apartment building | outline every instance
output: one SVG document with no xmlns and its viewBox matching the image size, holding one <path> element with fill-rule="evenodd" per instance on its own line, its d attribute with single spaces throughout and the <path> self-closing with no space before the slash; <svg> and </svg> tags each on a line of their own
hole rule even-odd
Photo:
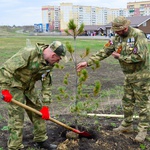
<svg viewBox="0 0 150 150">
<path fill-rule="evenodd" d="M 54 31 L 58 30 L 63 31 L 67 28 L 67 25 L 70 19 L 74 19 L 75 23 L 79 26 L 80 26 L 80 24 L 84 23 L 84 25 L 105 25 L 112 21 L 115 17 L 120 16 L 118 15 L 128 16 L 127 11 L 128 13 L 127 9 L 116 9 L 104 8 L 95 6 L 88 6 L 74 5 L 71 3 L 60 3 L 60 6 L 42 6 L 42 18 L 43 30 L 46 31 L 48 30 L 48 26 L 50 31 Z"/>
<path fill-rule="evenodd" d="M 129 15 L 129 17 L 134 16 L 146 16 L 150 15 L 150 1 L 148 0 L 147 1 L 129 2 L 127 3 L 127 7 Z"/>
<path fill-rule="evenodd" d="M 42 17 L 43 31 L 51 31 L 56 30 L 56 31 L 60 30 L 60 16 L 61 18 L 60 13 L 60 7 L 58 6 L 43 6 L 42 9 Z"/>
<path fill-rule="evenodd" d="M 99 12 L 98 14 L 99 9 L 98 7 L 82 6 L 76 6 L 71 3 L 61 3 L 60 6 L 58 6 L 56 10 L 55 6 L 46 6 L 42 7 L 42 19 L 43 27 L 45 27 L 48 22 L 50 25 L 50 30 L 60 30 L 62 31 L 67 28 L 67 25 L 70 19 L 74 19 L 75 23 L 79 26 L 82 23 L 89 25 L 94 25 L 98 24 L 100 25 L 101 23 L 99 18 Z M 57 15 L 57 19 L 56 17 Z"/>
</svg>

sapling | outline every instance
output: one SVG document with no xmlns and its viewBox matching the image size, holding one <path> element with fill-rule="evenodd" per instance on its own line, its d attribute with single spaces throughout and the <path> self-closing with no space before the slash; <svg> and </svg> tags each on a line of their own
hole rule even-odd
<svg viewBox="0 0 150 150">
<path fill-rule="evenodd" d="M 65 31 L 67 34 L 72 36 L 74 40 L 74 47 L 68 42 L 66 42 L 66 46 L 69 53 L 70 53 L 71 59 L 69 60 L 73 61 L 74 64 L 75 78 L 74 95 L 73 99 L 74 99 L 75 104 L 71 108 L 71 112 L 75 112 L 76 113 L 75 122 L 76 129 L 78 126 L 77 127 L 78 120 L 78 114 L 82 112 L 80 111 L 84 111 L 88 103 L 80 100 L 83 99 L 83 97 L 87 98 L 89 97 L 88 94 L 84 94 L 82 91 L 83 87 L 83 83 L 87 80 L 88 76 L 88 73 L 86 69 L 84 69 L 80 72 L 77 72 L 76 67 L 77 69 L 77 57 L 76 46 L 77 42 L 76 40 L 77 36 L 78 36 L 84 32 L 84 24 L 81 24 L 79 28 L 75 23 L 73 19 L 71 20 L 70 20 L 68 24 L 68 28 Z M 96 81 L 95 86 L 93 90 L 94 96 L 98 94 L 100 90 L 100 82 L 98 81 Z M 86 49 L 81 55 L 80 53 L 80 61 L 89 55 L 91 49 L 87 48 Z M 99 63 L 99 61 L 95 61 L 94 63 L 95 65 L 92 69 L 94 70 L 100 66 Z M 67 77 L 64 78 L 64 83 L 67 84 L 68 84 L 67 79 Z"/>
</svg>

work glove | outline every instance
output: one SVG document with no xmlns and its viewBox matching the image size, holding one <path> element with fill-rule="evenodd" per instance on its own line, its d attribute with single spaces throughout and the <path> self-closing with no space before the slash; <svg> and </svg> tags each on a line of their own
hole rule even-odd
<svg viewBox="0 0 150 150">
<path fill-rule="evenodd" d="M 47 120 L 50 118 L 49 108 L 47 106 L 43 106 L 41 110 L 40 111 L 42 114 L 42 119 Z"/>
<path fill-rule="evenodd" d="M 1 91 L 2 95 L 2 99 L 6 102 L 11 102 L 12 98 L 12 96 L 8 90 L 3 90 Z"/>
</svg>

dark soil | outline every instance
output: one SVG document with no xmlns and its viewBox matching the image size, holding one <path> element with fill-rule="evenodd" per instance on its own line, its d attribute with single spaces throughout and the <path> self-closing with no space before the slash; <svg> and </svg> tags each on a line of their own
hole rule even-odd
<svg viewBox="0 0 150 150">
<path fill-rule="evenodd" d="M 51 117 L 56 119 L 74 128 L 90 133 L 91 137 L 85 137 L 79 134 L 78 139 L 66 138 L 66 133 L 70 132 L 65 128 L 50 121 L 47 121 L 47 131 L 49 138 L 50 142 L 58 145 L 57 150 L 150 150 L 150 143 L 147 139 L 142 143 L 137 143 L 134 139 L 137 133 L 137 129 L 136 129 L 138 121 L 136 118 L 134 121 L 134 126 L 135 132 L 131 134 L 127 134 L 117 133 L 113 132 L 113 128 L 118 127 L 123 118 L 98 117 L 84 116 L 79 115 L 78 117 L 68 111 L 66 107 L 57 102 L 53 101 L 50 107 L 51 113 Z M 119 66 L 120 65 L 116 65 L 108 64 L 107 61 L 102 61 L 101 68 L 93 72 L 89 67 L 89 80 L 87 81 L 87 85 L 92 85 L 95 79 L 99 79 L 102 84 L 102 90 L 106 90 L 114 87 L 117 85 L 122 86 L 124 77 Z M 0 102 L 1 107 L 0 112 L 0 150 L 6 150 L 7 148 L 8 131 L 6 127 L 7 127 L 7 106 L 4 102 Z M 33 140 L 32 128 L 33 129 L 31 122 L 27 118 L 24 124 L 23 141 L 25 146 L 24 150 L 33 150 L 37 149 Z M 107 100 L 105 103 L 105 107 L 97 109 L 94 113 L 101 114 L 101 113 L 108 114 L 123 114 L 121 107 L 121 101 L 113 98 L 115 97 L 110 97 L 111 102 L 111 110 L 110 108 L 110 103 L 108 109 L 107 104 Z M 57 70 L 54 70 L 53 81 L 53 86 L 56 87 L 60 84 L 61 76 Z M 148 135 L 150 135 L 150 131 L 148 131 Z M 62 103 L 68 103 L 66 101 Z M 54 90 L 53 95 L 56 91 Z M 78 121 L 76 125 L 76 120 Z"/>
</svg>

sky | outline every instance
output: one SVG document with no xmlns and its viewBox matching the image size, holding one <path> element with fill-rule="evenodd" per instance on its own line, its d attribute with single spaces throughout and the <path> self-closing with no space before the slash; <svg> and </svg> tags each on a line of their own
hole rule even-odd
<svg viewBox="0 0 150 150">
<path fill-rule="evenodd" d="M 127 2 L 144 1 L 142 0 L 0 0 L 0 25 L 14 25 L 18 26 L 27 25 L 33 25 L 36 23 L 42 23 L 42 9 L 41 11 L 42 6 L 48 6 L 46 5 L 55 6 L 60 6 L 60 3 L 72 3 L 73 5 L 92 6 L 102 7 L 113 8 L 126 8 L 127 6 Z"/>
</svg>

